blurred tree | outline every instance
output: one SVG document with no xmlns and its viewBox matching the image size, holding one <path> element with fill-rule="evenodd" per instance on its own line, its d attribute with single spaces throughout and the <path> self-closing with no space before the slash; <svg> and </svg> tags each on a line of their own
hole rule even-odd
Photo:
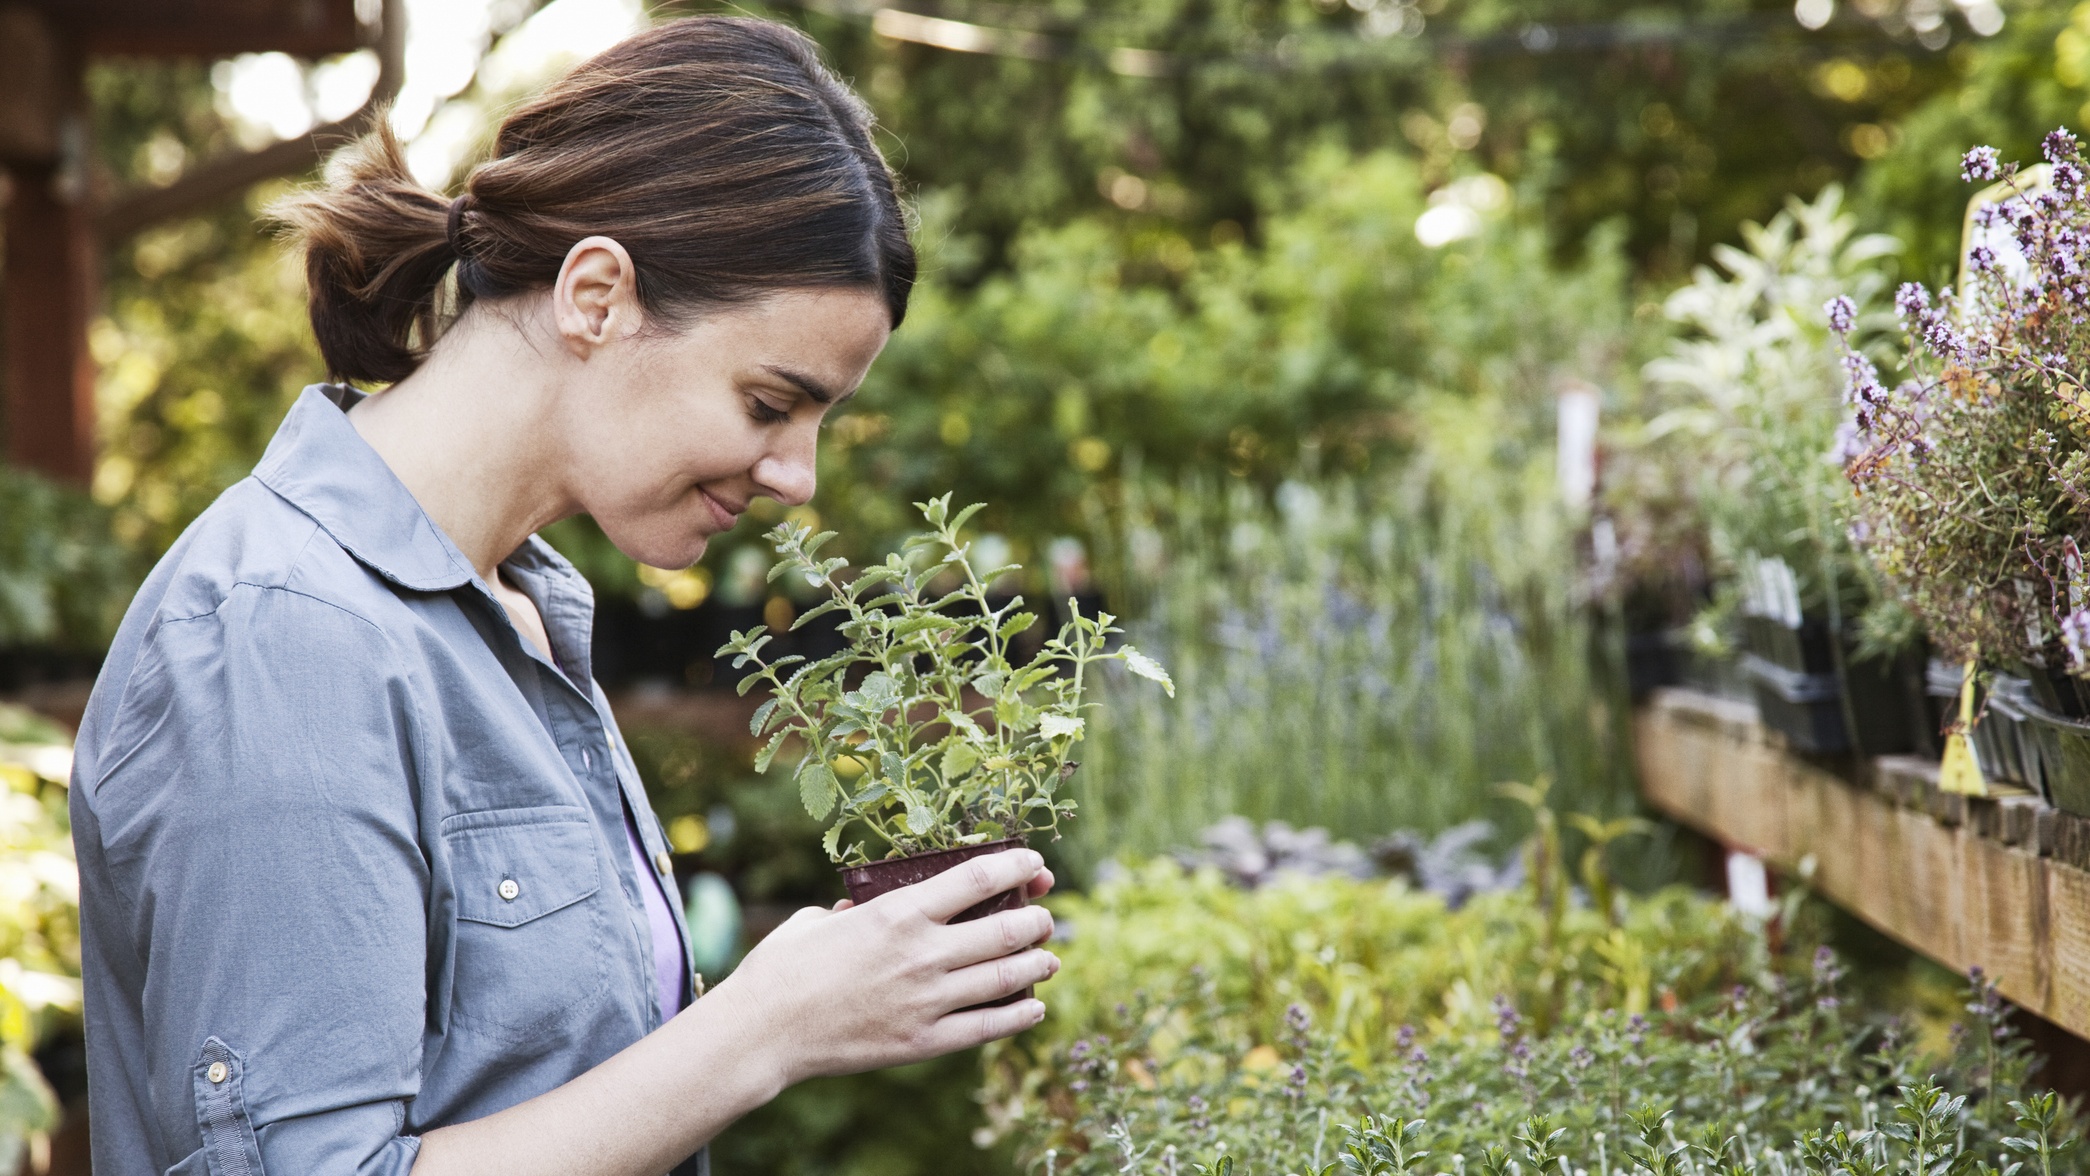
<svg viewBox="0 0 2090 1176">
<path fill-rule="evenodd" d="M 2081 131 L 2090 120 L 2090 4 L 2045 4 L 2016 9 L 2005 33 L 1976 51 L 1955 55 L 1957 83 L 1908 114 L 1899 145 L 1867 169 L 1857 193 L 1859 211 L 1871 225 L 1892 233 L 1905 243 L 1909 275 L 1940 284 L 1955 283 L 1963 214 L 1977 186 L 1960 179 L 1961 157 L 1968 148 L 1981 144 L 1996 146 L 2002 158 L 2036 162 L 2043 134 L 2063 124 Z"/>
<path fill-rule="evenodd" d="M 936 16 L 977 23 L 972 42 L 993 52 L 964 53 L 879 35 L 874 29 L 962 42 L 968 35 L 914 25 L 866 6 L 801 0 L 754 10 L 803 23 L 862 87 L 893 136 L 910 183 L 963 193 L 959 226 L 978 248 L 947 263 L 960 282 L 1007 264 L 1026 226 L 1100 208 L 1177 226 L 1189 235 L 1257 233 L 1258 188 L 1288 173 L 1304 152 L 1332 139 L 1357 151 L 1397 147 L 1415 155 L 1431 188 L 1477 168 L 1495 171 L 1545 207 L 1556 245 L 1574 249 L 1604 219 L 1626 217 L 1630 253 L 1652 273 L 1677 275 L 1746 220 L 1767 219 L 1789 192 L 1810 193 L 1892 148 L 1899 118 L 1955 79 L 1945 44 L 2003 23 L 1999 8 L 1970 4 L 1949 20 L 1932 0 L 1865 0 L 1839 17 L 1832 0 L 1802 0 L 1826 26 L 1806 30 L 1784 0 L 1680 0 L 1627 7 L 1593 0 L 1146 0 L 1101 7 L 1077 1 L 929 4 Z M 666 11 L 742 8 L 719 0 L 687 0 Z"/>
</svg>

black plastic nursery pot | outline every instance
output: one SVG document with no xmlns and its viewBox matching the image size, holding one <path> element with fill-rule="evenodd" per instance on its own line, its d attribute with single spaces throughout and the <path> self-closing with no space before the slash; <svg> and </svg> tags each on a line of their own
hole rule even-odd
<svg viewBox="0 0 2090 1176">
<path fill-rule="evenodd" d="M 2090 682 L 2065 672 L 2034 665 L 2014 667 L 2018 674 L 2024 678 L 2033 701 L 2045 712 L 2069 719 L 2090 719 Z"/>
<path fill-rule="evenodd" d="M 2043 791 L 2050 803 L 2061 810 L 2078 815 L 2090 816 L 2090 719 L 2059 714 L 2040 704 L 2036 691 L 2030 691 L 2021 708 L 2025 713 L 2021 728 L 2030 745 L 2029 751 L 2036 758 Z"/>
<path fill-rule="evenodd" d="M 1784 735 L 1795 750 L 1819 754 L 1851 752 L 1868 756 L 1898 754 L 1932 748 L 1922 672 L 1914 658 L 1904 656 L 1860 657 L 1855 640 L 1846 633 L 1840 650 L 1832 649 L 1827 622 L 1810 618 L 1796 629 L 1770 617 L 1745 617 L 1744 640 L 1748 650 L 1741 663 L 1765 724 Z"/>
<path fill-rule="evenodd" d="M 852 902 L 863 903 L 894 890 L 931 879 L 973 858 L 1022 847 L 1025 843 L 1019 837 L 978 845 L 935 851 L 845 868 L 840 872 Z M 948 921 L 954 923 L 972 921 L 1003 911 L 1029 906 L 1027 887 L 1016 887 L 968 908 Z M 1027 987 L 1004 998 L 973 1007 L 992 1007 L 1015 1003 L 1033 996 L 1033 988 Z"/>
<path fill-rule="evenodd" d="M 1850 737 L 1843 717 L 1841 690 L 1833 673 L 1811 674 L 1788 669 L 1765 657 L 1750 652 L 1742 658 L 1742 670 L 1751 682 L 1760 717 L 1767 726 L 1780 733 L 1794 750 L 1818 754 L 1836 753 L 1849 749 Z"/>
<path fill-rule="evenodd" d="M 2036 708 L 2024 679 L 2003 673 L 1993 676 L 1977 710 L 1979 717 L 1970 736 L 1969 743 L 1983 776 L 1988 780 L 2021 785 L 2042 793 L 2047 792 L 2043 753 L 2032 727 L 2030 714 Z"/>
</svg>

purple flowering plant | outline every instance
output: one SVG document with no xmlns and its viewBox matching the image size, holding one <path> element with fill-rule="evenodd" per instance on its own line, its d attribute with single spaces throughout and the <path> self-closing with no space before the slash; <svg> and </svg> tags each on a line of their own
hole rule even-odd
<svg viewBox="0 0 2090 1176">
<path fill-rule="evenodd" d="M 2090 541 L 2090 387 L 2090 213 L 2082 148 L 2065 128 L 2045 137 L 2044 164 L 2025 169 L 1983 146 L 1965 153 L 1961 174 L 1970 181 L 1994 183 L 1972 214 L 1963 271 L 1957 289 L 1904 284 L 1894 300 L 1905 346 L 1887 361 L 1851 328 L 1848 304 L 1832 300 L 1824 318 L 1844 342 L 1842 358 L 1847 416 L 1833 452 L 1858 496 L 1853 535 L 1949 658 L 2028 662 L 2090 674 L 2090 629 L 2079 544 Z M 1882 362 L 1891 362 L 1900 379 L 1883 374 Z"/>
</svg>

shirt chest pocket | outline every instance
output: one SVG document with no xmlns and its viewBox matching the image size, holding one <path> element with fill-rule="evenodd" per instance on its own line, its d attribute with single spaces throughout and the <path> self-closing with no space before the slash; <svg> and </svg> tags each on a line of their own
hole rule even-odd
<svg viewBox="0 0 2090 1176">
<path fill-rule="evenodd" d="M 456 905 L 450 1011 L 455 1019 L 512 1040 L 545 1039 L 603 997 L 608 979 L 598 837 L 593 822 L 582 809 L 553 807 L 462 814 L 445 820 L 442 833 Z"/>
</svg>

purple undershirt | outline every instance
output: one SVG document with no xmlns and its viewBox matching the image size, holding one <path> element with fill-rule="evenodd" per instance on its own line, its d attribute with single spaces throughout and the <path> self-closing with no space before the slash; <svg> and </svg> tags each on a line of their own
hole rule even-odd
<svg viewBox="0 0 2090 1176">
<path fill-rule="evenodd" d="M 658 876 L 648 861 L 628 811 L 625 820 L 627 841 L 635 869 L 642 880 L 641 887 L 652 939 L 657 999 L 663 1024 L 681 1010 L 685 985 L 683 974 L 684 956 L 674 916 L 664 892 L 665 880 Z"/>
</svg>

